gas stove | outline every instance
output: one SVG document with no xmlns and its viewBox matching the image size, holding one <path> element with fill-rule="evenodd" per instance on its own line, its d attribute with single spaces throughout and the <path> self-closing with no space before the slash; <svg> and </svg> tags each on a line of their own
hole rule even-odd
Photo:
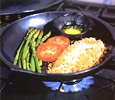
<svg viewBox="0 0 115 100">
<path fill-rule="evenodd" d="M 9 71 L 8 67 L 2 62 L 1 63 L 0 67 L 1 71 L 0 82 L 1 86 L 0 91 L 1 96 L 1 100 L 26 100 L 71 100 L 115 100 L 115 57 L 113 57 L 109 63 L 107 63 L 103 69 L 94 75 L 92 76 L 84 77 L 86 78 L 72 80 L 60 82 L 36 81 L 29 79 L 30 80 L 22 78 L 21 80 L 15 79 L 15 76 L 16 74 Z M 0 24 L 1 28 L 3 28 L 12 22 L 18 19 L 22 18 L 31 14 L 49 11 L 81 11 L 95 16 L 103 20 L 113 26 L 114 29 L 115 27 L 115 6 L 105 5 L 99 4 L 85 3 L 81 2 L 77 2 L 74 0 L 63 0 L 65 1 L 59 4 L 54 7 L 50 8 L 46 10 L 24 14 L 10 15 L 1 16 Z"/>
</svg>

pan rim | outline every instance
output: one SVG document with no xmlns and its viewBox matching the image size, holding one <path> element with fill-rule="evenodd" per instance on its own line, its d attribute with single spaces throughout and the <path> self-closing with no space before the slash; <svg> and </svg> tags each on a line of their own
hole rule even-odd
<svg viewBox="0 0 115 100">
<path fill-rule="evenodd" d="M 3 56 L 1 52 L 0 51 L 1 55 L 0 53 L 3 63 L 5 60 L 5 65 L 6 63 L 9 67 L 9 65 L 13 67 L 10 67 L 11 71 L 18 71 L 30 74 L 30 73 L 35 75 L 46 76 L 46 75 L 50 76 L 54 75 L 52 76 L 56 75 L 54 76 L 63 76 L 61 75 L 66 76 L 71 76 L 80 74 L 84 73 L 88 73 L 89 71 L 94 70 L 101 66 L 111 59 L 113 54 L 114 54 L 115 48 L 115 44 L 114 42 L 114 46 L 110 56 L 106 58 L 103 62 L 98 65 L 93 67 L 90 69 L 85 70 L 83 71 L 72 73 L 57 74 L 53 74 L 39 73 L 32 72 L 21 69 L 20 69 L 12 64 L 10 63 L 12 62 L 10 62 Z M 46 13 L 68 13 L 65 11 L 52 11 L 50 12 L 46 12 L 35 14 L 28 16 L 27 16 L 16 21 L 12 23 L 7 27 L 6 28 L 6 29 L 19 21 L 24 20 L 26 18 L 31 18 L 29 17 L 40 15 Z M 102 22 L 100 23 L 103 23 L 105 26 L 111 33 L 113 36 L 112 32 L 113 34 L 112 30 L 113 31 L 112 27 L 110 27 L 112 26 L 102 20 L 97 18 L 95 19 Z M 5 29 L 3 32 L 4 34 Z M 115 39 L 114 40 L 115 42 Z"/>
<path fill-rule="evenodd" d="M 55 5 L 63 2 L 63 0 L 55 0 L 55 2 L 51 3 L 53 4 L 48 5 L 45 7 L 37 9 L 31 10 L 26 10 L 18 12 L 2 12 L 4 13 L 0 12 L 1 17 L 3 15 L 11 15 L 18 14 L 31 13 L 37 11 L 43 10 Z"/>
</svg>

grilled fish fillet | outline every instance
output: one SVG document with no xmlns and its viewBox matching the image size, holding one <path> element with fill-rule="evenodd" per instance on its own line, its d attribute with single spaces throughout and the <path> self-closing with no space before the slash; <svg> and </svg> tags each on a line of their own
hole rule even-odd
<svg viewBox="0 0 115 100">
<path fill-rule="evenodd" d="M 48 65 L 48 68 L 47 73 L 70 73 L 82 71 L 90 68 L 99 64 L 100 64 L 101 61 L 103 56 L 104 56 L 104 52 L 106 51 L 106 48 L 104 44 L 101 40 L 96 40 L 95 38 L 91 37 L 89 38 L 85 38 L 81 40 L 75 42 L 69 46 L 67 47 L 69 48 L 65 49 L 55 62 L 53 62 Z"/>
</svg>

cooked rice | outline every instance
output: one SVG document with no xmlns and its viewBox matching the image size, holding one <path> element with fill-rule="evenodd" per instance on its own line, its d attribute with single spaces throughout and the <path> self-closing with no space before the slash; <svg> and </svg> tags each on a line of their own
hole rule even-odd
<svg viewBox="0 0 115 100">
<path fill-rule="evenodd" d="M 101 40 L 96 40 L 95 38 L 91 37 L 89 38 L 85 38 L 81 40 L 77 41 L 72 44 L 66 49 L 65 49 L 55 62 L 53 62 L 48 65 L 48 69 L 47 72 L 50 73 L 70 73 L 82 71 L 90 68 L 97 65 L 102 61 L 102 57 L 104 56 L 104 52 L 106 51 L 106 48 L 104 44 Z"/>
</svg>

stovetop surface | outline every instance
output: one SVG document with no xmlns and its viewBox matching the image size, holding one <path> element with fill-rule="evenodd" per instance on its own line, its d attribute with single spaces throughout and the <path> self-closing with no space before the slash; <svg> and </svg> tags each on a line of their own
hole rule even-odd
<svg viewBox="0 0 115 100">
<path fill-rule="evenodd" d="M 96 75 L 95 76 L 94 80 L 94 84 L 89 86 L 89 88 L 85 89 L 81 90 L 83 91 L 74 92 L 62 93 L 58 90 L 54 91 L 47 87 L 40 81 L 39 82 L 37 81 L 22 80 L 14 81 L 9 81 L 6 85 L 2 91 L 1 96 L 1 100 L 33 100 L 71 100 L 69 99 L 74 100 L 115 100 L 115 81 L 113 81 L 115 78 L 115 73 L 114 73 L 115 71 L 111 72 L 113 71 L 106 69 L 104 69 Z M 107 78 L 103 77 L 104 76 L 103 73 L 105 73 L 106 71 L 106 74 Z"/>
<path fill-rule="evenodd" d="M 84 89 L 81 91 L 75 92 L 61 93 L 58 89 L 54 91 L 47 87 L 40 81 L 33 80 L 31 81 L 27 79 L 17 80 L 12 80 L 12 77 L 15 77 L 15 74 L 12 73 L 8 70 L 6 65 L 2 62 L 1 61 L 0 68 L 1 72 L 0 81 L 1 88 L 0 89 L 0 94 L 1 100 L 115 100 L 115 57 L 113 57 L 113 58 L 104 68 L 93 76 L 94 78 L 94 84 L 90 85 L 89 88 L 85 89 Z M 97 17 L 107 22 L 115 28 L 115 8 L 114 6 L 87 4 L 75 2 L 75 0 L 72 0 L 74 1 L 70 3 L 70 0 L 67 0 L 67 2 L 65 2 L 55 7 L 53 10 L 63 11 L 61 10 L 68 11 L 75 11 L 79 10 L 92 14 Z M 2 18 L 4 23 L 2 24 L 1 25 L 1 26 L 5 26 L 16 20 L 15 18 L 11 19 L 12 15 L 10 16 L 3 16 Z M 28 15 L 28 14 L 26 15 L 14 15 L 17 16 L 19 18 L 23 17 Z M 7 20 L 10 19 L 12 20 Z M 52 8 L 51 10 L 52 12 Z"/>
</svg>

